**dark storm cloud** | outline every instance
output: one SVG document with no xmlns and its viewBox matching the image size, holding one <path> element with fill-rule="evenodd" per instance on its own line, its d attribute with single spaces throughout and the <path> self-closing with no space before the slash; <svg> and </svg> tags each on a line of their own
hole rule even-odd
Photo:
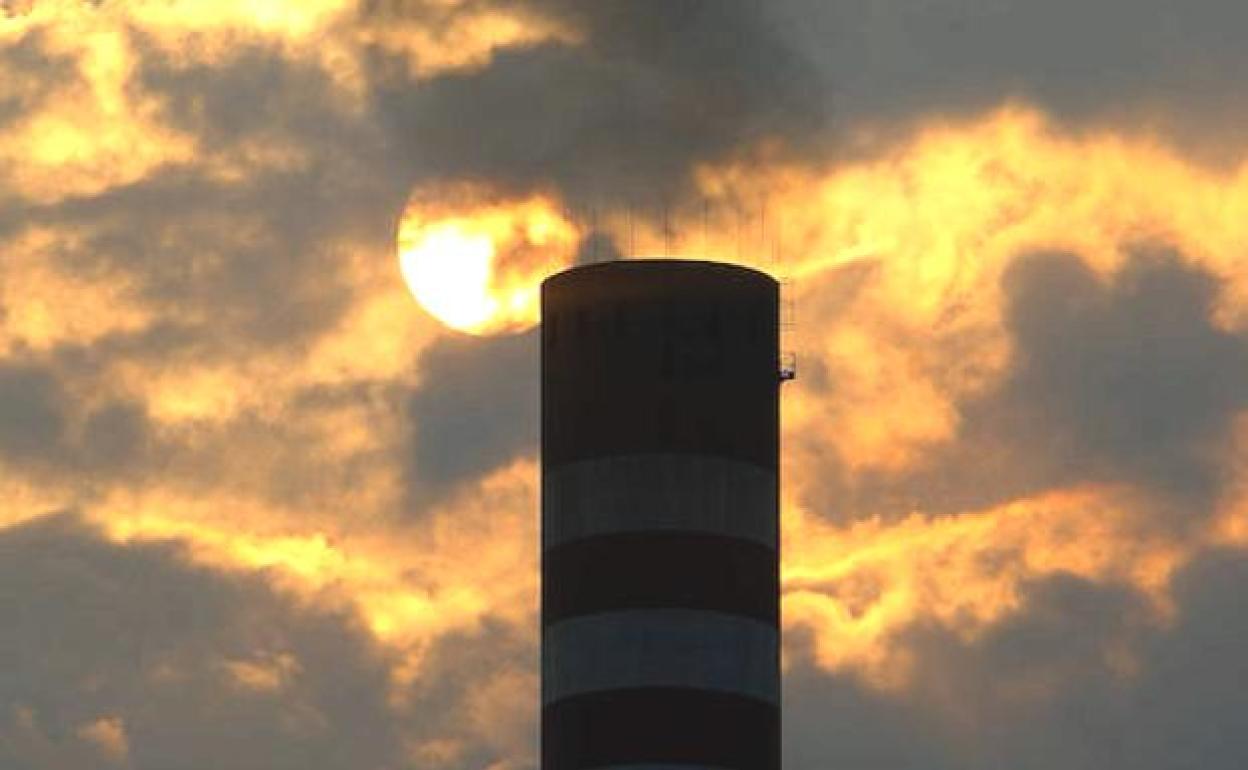
<svg viewBox="0 0 1248 770">
<path fill-rule="evenodd" d="M 1150 627 L 1142 598 L 1126 588 L 1096 585 L 1073 577 L 1060 575 L 1023 586 L 1022 606 L 970 643 L 960 640 L 955 630 L 931 625 L 911 631 L 908 641 L 919 663 L 909 699 L 925 714 L 943 714 L 945 732 L 955 738 L 946 749 L 956 767 L 993 768 L 1005 763 L 1023 770 L 1047 770 L 1054 767 L 1091 767 L 1113 770 L 1139 767 L 1129 760 L 1125 744 L 1133 739 L 1130 715 L 1133 680 L 1115 671 L 1112 655 L 1158 629 Z"/>
<path fill-rule="evenodd" d="M 296 390 L 276 412 L 243 410 L 231 416 L 199 421 L 193 426 L 160 426 L 139 401 L 112 397 L 85 409 L 63 385 L 69 381 L 104 377 L 97 368 L 117 357 L 154 357 L 153 342 L 140 343 L 141 353 L 110 340 L 98 345 L 116 349 L 87 357 L 78 350 L 65 351 L 46 365 L 0 360 L 0 460 L 44 483 L 79 489 L 105 489 L 113 485 L 156 483 L 198 498 L 210 498 L 228 486 L 229 492 L 291 510 L 319 509 L 345 489 L 356 489 L 374 482 L 370 474 L 397 461 L 399 450 L 385 442 L 346 453 L 332 451 L 333 435 L 326 435 L 325 415 L 351 414 L 376 421 L 369 428 L 385 435 L 402 419 L 402 403 L 409 390 L 397 383 L 371 382 L 312 386 Z M 250 458 L 240 466 L 239 456 Z"/>
<path fill-rule="evenodd" d="M 250 181 L 244 186 L 220 185 L 189 178 L 156 178 L 102 194 L 89 201 L 76 201 L 34 214 L 33 221 L 84 230 L 88 236 L 81 248 L 67 249 L 57 256 L 68 270 L 80 271 L 120 271 L 133 277 L 140 297 L 175 318 L 188 315 L 197 328 L 186 339 L 200 346 L 200 353 L 215 350 L 235 355 L 244 347 L 290 344 L 313 336 L 335 323 L 348 300 L 340 271 L 343 257 L 329 248 L 335 207 L 328 190 L 318 185 L 315 172 L 285 174 L 277 173 Z"/>
<path fill-rule="evenodd" d="M 830 94 L 838 121 L 847 125 L 864 120 L 887 123 L 932 113 L 964 113 L 990 109 L 1008 100 L 1025 100 L 1070 121 L 1107 120 L 1142 117 L 1188 142 L 1188 149 L 1205 152 L 1212 138 L 1230 132 L 1243 139 L 1241 117 L 1248 108 L 1248 94 L 1243 85 L 1248 74 L 1248 58 L 1240 33 L 1248 24 L 1248 7 L 1235 0 L 1204 0 L 1179 4 L 1162 0 L 1101 0 L 1092 4 L 1078 0 L 978 2 L 962 0 L 855 2 L 848 0 L 783 0 L 767 4 L 791 43 L 818 65 L 831 82 Z"/>
<path fill-rule="evenodd" d="M 1141 632 L 1144 611 L 1139 597 L 1125 589 L 1101 587 L 1061 575 L 1022 586 L 1022 605 L 972 641 L 962 639 L 956 629 L 924 621 L 898 635 L 908 663 L 905 687 L 881 691 L 858 680 L 852 673 L 828 675 L 805 663 L 795 666 L 785 680 L 786 701 L 790 722 L 786 760 L 797 770 L 842 766 L 985 769 L 1005 766 L 1029 770 L 1069 767 L 1127 770 L 1120 755 L 1106 754 L 1106 746 L 1126 738 L 1123 710 L 1128 700 L 1105 660 L 1111 645 Z"/>
<path fill-rule="evenodd" d="M 379 107 L 409 144 L 418 176 L 485 179 L 505 187 L 559 186 L 575 204 L 593 198 L 616 201 L 652 202 L 684 187 L 693 164 L 732 155 L 762 138 L 777 136 L 804 141 L 822 125 L 823 107 L 819 77 L 773 32 L 760 4 L 746 0 L 712 2 L 608 0 L 590 3 L 535 0 L 521 5 L 563 21 L 585 36 L 583 45 L 548 44 L 534 48 L 499 52 L 489 66 L 477 72 L 445 74 L 421 85 L 392 77 L 379 81 Z"/>
<path fill-rule="evenodd" d="M 1189 504 L 1191 513 L 1205 512 L 1220 488 L 1219 450 L 1229 430 L 1231 417 L 1248 403 L 1248 340 L 1213 327 L 1211 315 L 1219 284 L 1213 277 L 1183 265 L 1174 255 L 1148 254 L 1137 256 L 1107 285 L 1094 276 L 1086 265 L 1073 256 L 1057 255 L 1030 258 L 1016 265 L 1005 280 L 1010 299 L 1008 320 L 1017 344 L 1015 372 L 994 409 L 1031 419 L 1025 429 L 1064 455 L 1050 461 L 1065 464 L 1066 472 L 1133 482 Z"/>
<path fill-rule="evenodd" d="M 1178 574 L 1173 584 L 1179 613 L 1171 626 L 1159 620 L 1139 595 L 1124 587 L 1094 584 L 1062 574 L 1024 586 L 1021 606 L 969 642 L 955 630 L 926 623 L 903 634 L 913 667 L 911 684 L 901 690 L 879 693 L 845 676 L 828 677 L 799 664 L 786 682 L 786 705 L 793 716 L 788 757 L 799 770 L 845 765 L 935 768 L 1049 770 L 1060 767 L 1105 770 L 1232 770 L 1248 760 L 1248 742 L 1240 723 L 1248 708 L 1248 695 L 1240 685 L 1248 674 L 1243 646 L 1248 640 L 1248 605 L 1241 599 L 1248 582 L 1248 557 L 1243 551 L 1207 552 Z"/>
<path fill-rule="evenodd" d="M 8 456 L 22 459 L 40 454 L 58 441 L 64 425 L 59 384 L 51 374 L 39 368 L 0 362 L 0 452 Z"/>
<path fill-rule="evenodd" d="M 142 56 L 138 80 L 142 87 L 163 97 L 165 117 L 177 128 L 193 132 L 207 150 L 215 150 L 258 135 L 282 135 L 310 139 L 318 134 L 349 130 L 335 106 L 338 96 L 324 71 L 312 63 L 292 60 L 276 47 L 255 42 L 232 46 L 227 59 L 212 63 L 187 63 L 174 58 L 151 45 Z"/>
<path fill-rule="evenodd" d="M 795 770 L 825 770 L 830 767 L 883 768 L 938 770 L 962 769 L 952 751 L 951 741 L 935 720 L 930 718 L 916 705 L 873 692 L 850 676 L 829 675 L 802 661 L 788 669 L 784 683 L 784 765 Z"/>
<path fill-rule="evenodd" d="M 6 90 L 0 93 L 0 130 L 43 106 L 52 90 L 44 87 L 39 81 L 64 82 L 74 77 L 74 63 L 71 57 L 48 53 L 43 35 L 36 33 L 24 37 L 15 43 L 4 45 L 0 50 L 0 71 L 6 72 Z"/>
<path fill-rule="evenodd" d="M 1220 286 L 1217 279 L 1164 250 L 1141 249 L 1109 279 L 1099 278 L 1077 255 L 1035 254 L 1018 258 L 1004 278 L 1006 327 L 1012 340 L 1011 369 L 999 386 L 984 396 L 959 405 L 961 428 L 952 444 L 933 450 L 921 468 L 902 476 L 863 474 L 850 487 L 847 475 L 831 473 L 819 497 L 836 502 L 831 509 L 907 513 L 917 505 L 932 512 L 955 512 L 984 508 L 1012 499 L 1084 482 L 1125 483 L 1148 493 L 1150 510 L 1141 514 L 1168 528 L 1202 521 L 1212 510 L 1226 483 L 1226 452 L 1232 417 L 1248 405 L 1248 339 L 1215 327 L 1211 316 Z"/>
<path fill-rule="evenodd" d="M 1239 599 L 1248 585 L 1248 560 L 1243 552 L 1212 552 L 1199 557 L 1177 575 L 1174 584 L 1178 615 L 1171 627 L 1147 614 L 1140 599 L 1122 589 L 1063 578 L 1036 585 L 1021 612 L 978 642 L 957 652 L 947 639 L 947 655 L 924 655 L 927 676 L 949 689 L 949 678 L 972 683 L 969 700 L 983 725 L 998 724 L 975 733 L 985 744 L 981 764 L 987 768 L 1020 757 L 1019 768 L 1084 767 L 1160 770 L 1186 767 L 1229 770 L 1248 760 L 1248 745 L 1237 719 L 1248 707 L 1248 695 L 1228 682 L 1242 682 L 1247 672 L 1241 646 L 1248 638 L 1248 607 Z M 1010 682 L 1019 683 L 1018 693 L 1010 693 Z"/>
<path fill-rule="evenodd" d="M 6 662 L 0 684 L 0 763 L 14 770 L 55 766 L 105 766 L 78 735 L 82 727 L 102 718 L 121 718 L 128 744 L 130 767 L 162 770 L 228 767 L 351 768 L 393 766 L 400 751 L 393 721 L 384 701 L 387 685 L 385 662 L 373 651 L 366 633 L 348 616 L 303 607 L 254 578 L 226 576 L 186 565 L 176 550 L 163 546 L 118 547 L 104 543 L 70 515 L 48 517 L 0 532 L 0 615 L 10 620 L 0 638 L 0 657 Z M 273 670 L 272 687 L 245 681 L 231 672 L 247 665 Z"/>
<path fill-rule="evenodd" d="M 113 401 L 87 415 L 82 430 L 81 445 L 82 456 L 87 464 L 99 468 L 115 469 L 141 454 L 146 447 L 155 440 L 151 434 L 152 426 L 146 412 L 141 405 L 131 401 Z"/>
<path fill-rule="evenodd" d="M 425 675 L 409 690 L 410 734 L 416 741 L 453 738 L 463 741 L 463 752 L 446 762 L 425 761 L 429 770 L 492 767 L 503 761 L 517 770 L 536 770 L 537 741 L 538 663 L 537 639 L 525 629 L 486 618 L 479 628 L 446 634 L 430 648 Z M 485 692 L 502 680 L 511 688 L 506 694 Z"/>
<path fill-rule="evenodd" d="M 493 6 L 525 9 L 561 22 L 584 35 L 583 45 L 557 43 L 500 52 L 484 70 L 442 74 L 420 85 L 395 74 L 402 68 L 378 66 L 377 103 L 397 134 L 407 138 L 413 176 L 467 178 L 526 188 L 554 184 L 573 202 L 596 198 L 638 205 L 684 192 L 691 166 L 747 151 L 761 138 L 779 139 L 793 157 L 816 163 L 851 151 L 863 122 L 898 131 L 931 114 L 975 114 L 1016 100 L 1031 103 L 1074 125 L 1123 121 L 1164 130 L 1197 155 L 1210 154 L 1237 131 L 1248 106 L 1248 57 L 1236 31 L 1248 26 L 1248 13 L 1239 2 L 1210 0 L 1180 7 L 1165 0 L 1037 3 L 1019 0 L 988 4 L 943 0 L 928 3 L 723 0 L 615 0 L 587 3 L 568 0 L 532 0 Z M 398 4 L 409 15 L 437 15 L 430 7 Z"/>
<path fill-rule="evenodd" d="M 422 355 L 418 366 L 426 378 L 408 400 L 412 447 L 408 476 L 414 496 L 421 497 L 448 489 L 459 483 L 472 481 L 522 455 L 536 451 L 538 430 L 538 333 L 530 332 L 518 335 L 492 337 L 448 336 L 436 341 Z"/>
<path fill-rule="evenodd" d="M 43 470 L 58 470 L 79 473 L 116 472 L 131 468 L 152 442 L 150 421 L 141 406 L 130 401 L 111 400 L 89 410 L 76 409 L 54 368 L 16 360 L 0 360 L 0 458 L 16 464 Z"/>
<path fill-rule="evenodd" d="M 1147 639 L 1140 682 L 1131 697 L 1129 766 L 1160 770 L 1171 768 L 1201 768 L 1205 770 L 1235 770 L 1248 762 L 1248 733 L 1242 729 L 1242 716 L 1248 713 L 1248 691 L 1242 685 L 1248 678 L 1248 602 L 1243 601 L 1248 585 L 1248 559 L 1243 551 L 1212 552 L 1183 570 L 1175 579 L 1175 598 L 1180 610 L 1175 626 L 1168 632 Z"/>
</svg>

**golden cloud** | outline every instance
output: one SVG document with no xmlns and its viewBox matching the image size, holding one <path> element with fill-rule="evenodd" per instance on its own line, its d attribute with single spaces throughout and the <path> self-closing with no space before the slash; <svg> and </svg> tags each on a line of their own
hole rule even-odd
<svg viewBox="0 0 1248 770">
<path fill-rule="evenodd" d="M 196 136 L 173 124 L 164 100 L 144 87 L 135 70 L 141 58 L 155 53 L 183 66 L 220 64 L 248 43 L 272 46 L 291 59 L 314 64 L 338 89 L 336 104 L 344 113 L 358 115 L 364 107 L 365 55 L 373 47 L 407 60 L 411 73 L 422 78 L 453 70 L 470 70 L 488 65 L 495 51 L 553 41 L 572 45 L 579 39 L 572 29 L 532 13 L 481 7 L 458 0 L 419 5 L 399 2 L 375 19 L 350 0 L 192 0 L 83 3 L 76 0 L 51 0 L 5 10 L 0 17 L 0 46 L 34 41 L 50 61 L 64 60 L 72 63 L 72 78 L 55 72 L 21 71 L 7 74 L 0 86 L 0 99 L 19 99 L 38 104 L 0 132 L 0 168 L 26 200 L 48 203 L 135 183 L 161 171 L 181 167 L 201 167 L 220 180 L 241 180 L 259 164 L 280 168 L 305 161 L 290 145 L 253 136 L 224 153 L 205 151 Z"/>
<path fill-rule="evenodd" d="M 1166 610 L 1167 579 L 1193 547 L 1159 537 L 1141 537 L 1133 525 L 1132 494 L 1122 489 L 1090 487 L 1053 492 L 955 516 L 931 516 L 916 512 L 895 523 L 871 516 L 847 526 L 835 526 L 794 505 L 786 507 L 784 522 L 783 607 L 786 628 L 810 631 L 817 663 L 832 670 L 853 670 L 880 687 L 904 685 L 908 672 L 905 648 L 896 637 L 917 622 L 940 622 L 969 639 L 1019 606 L 1022 584 L 1061 572 L 1094 581 L 1123 583 L 1140 589 L 1154 601 L 1160 619 Z"/>
</svg>

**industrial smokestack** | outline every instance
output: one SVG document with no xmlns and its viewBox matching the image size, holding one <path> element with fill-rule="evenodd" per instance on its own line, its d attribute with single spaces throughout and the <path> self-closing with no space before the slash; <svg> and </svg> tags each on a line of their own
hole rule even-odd
<svg viewBox="0 0 1248 770">
<path fill-rule="evenodd" d="M 638 260 L 581 266 L 551 277 L 542 286 L 542 770 L 625 767 L 631 770 L 688 767 L 778 770 L 780 763 L 778 488 L 778 283 L 748 268 L 708 262 Z"/>
</svg>

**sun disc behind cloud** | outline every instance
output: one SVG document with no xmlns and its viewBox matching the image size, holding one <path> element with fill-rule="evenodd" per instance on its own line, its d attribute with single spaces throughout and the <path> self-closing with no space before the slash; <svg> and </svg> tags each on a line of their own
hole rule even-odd
<svg viewBox="0 0 1248 770">
<path fill-rule="evenodd" d="M 418 304 L 446 326 L 464 332 L 482 335 L 522 331 L 538 323 L 540 283 L 544 278 L 572 264 L 581 233 L 562 215 L 553 200 L 541 194 L 519 199 L 500 199 L 478 188 L 461 186 L 453 189 L 418 190 L 410 200 L 398 227 L 398 251 L 401 273 Z"/>
</svg>

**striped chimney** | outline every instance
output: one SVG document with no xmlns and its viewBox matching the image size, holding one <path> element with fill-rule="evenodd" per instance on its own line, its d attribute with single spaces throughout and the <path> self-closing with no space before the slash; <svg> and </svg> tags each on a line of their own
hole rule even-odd
<svg viewBox="0 0 1248 770">
<path fill-rule="evenodd" d="M 778 284 L 760 271 L 720 263 L 670 260 L 634 260 L 579 266 L 547 279 L 542 288 L 542 767 L 546 770 L 664 770 L 708 768 L 780 770 L 778 482 Z"/>
</svg>

